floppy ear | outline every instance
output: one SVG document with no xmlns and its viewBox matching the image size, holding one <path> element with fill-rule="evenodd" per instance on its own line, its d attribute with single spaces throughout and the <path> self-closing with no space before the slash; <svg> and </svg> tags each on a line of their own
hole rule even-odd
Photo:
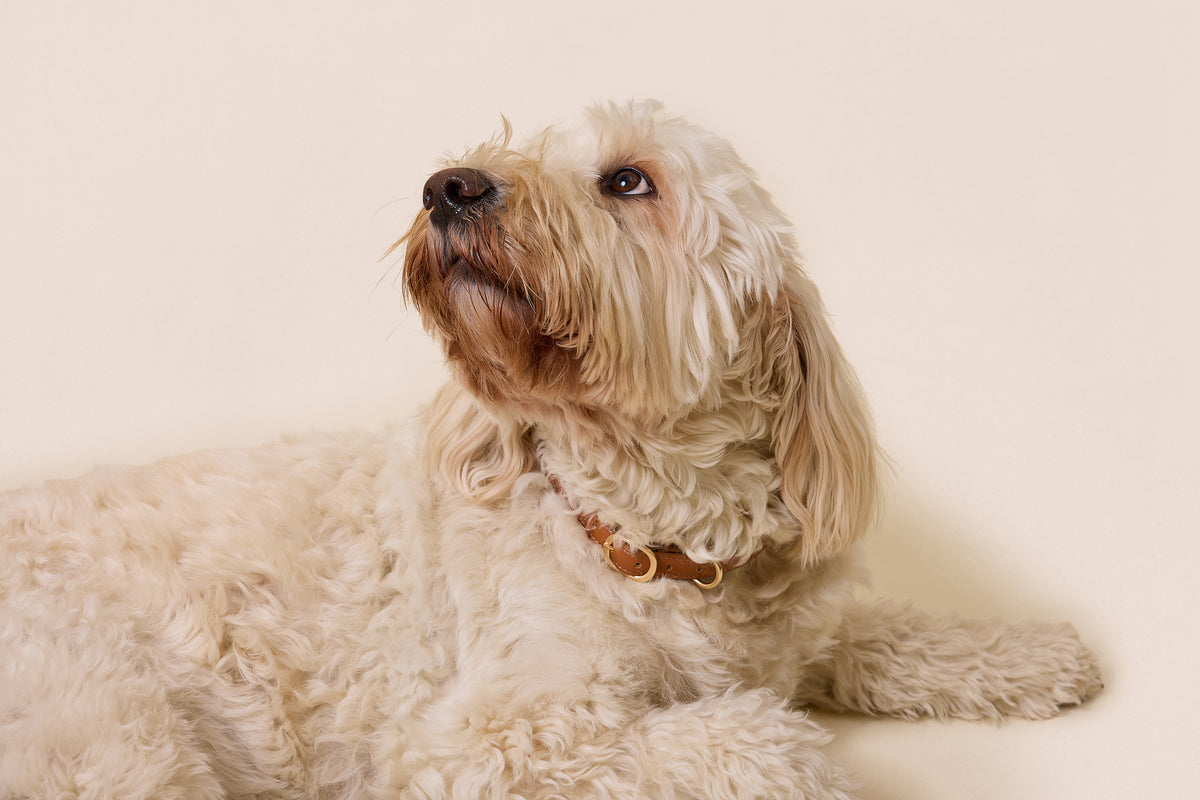
<svg viewBox="0 0 1200 800">
<path fill-rule="evenodd" d="M 776 308 L 779 319 L 768 345 L 774 349 L 774 381 L 781 400 L 772 431 L 775 456 L 782 474 L 782 500 L 801 523 L 803 531 L 794 554 L 808 565 L 843 551 L 856 540 L 875 519 L 879 497 L 877 449 L 873 422 L 860 384 L 834 337 L 816 286 L 798 270 L 789 276 L 785 299 Z"/>
</svg>

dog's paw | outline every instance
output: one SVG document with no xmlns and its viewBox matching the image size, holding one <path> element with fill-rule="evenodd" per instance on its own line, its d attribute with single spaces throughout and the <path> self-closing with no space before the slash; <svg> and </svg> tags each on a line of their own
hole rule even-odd
<svg viewBox="0 0 1200 800">
<path fill-rule="evenodd" d="M 1010 629 L 996 643 L 997 668 L 1000 679 L 997 683 L 998 695 L 994 701 L 1000 712 L 1035 719 L 1048 718 L 1083 702 L 1100 691 L 1104 685 L 1096 656 L 1080 640 L 1073 626 L 1069 624 L 1055 625 L 1040 623 L 1027 623 Z"/>
</svg>

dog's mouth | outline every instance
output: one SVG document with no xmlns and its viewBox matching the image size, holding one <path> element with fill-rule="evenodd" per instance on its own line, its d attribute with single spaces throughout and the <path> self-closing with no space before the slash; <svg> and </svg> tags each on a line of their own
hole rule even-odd
<svg viewBox="0 0 1200 800">
<path fill-rule="evenodd" d="M 526 334 L 536 326 L 536 312 L 528 292 L 519 290 L 512 280 L 502 282 L 489 271 L 476 267 L 463 257 L 457 256 L 450 259 L 444 268 L 441 281 L 445 298 L 464 321 L 473 320 L 478 324 L 488 318 L 504 332 L 510 335 Z"/>
<path fill-rule="evenodd" d="M 405 266 L 406 289 L 428 324 L 437 330 L 452 360 L 465 359 L 477 370 L 521 370 L 529 358 L 545 349 L 535 296 L 493 232 L 491 236 L 461 229 L 446 231 L 430 226 L 410 239 Z"/>
<path fill-rule="evenodd" d="M 406 292 L 429 322 L 434 322 L 446 334 L 464 325 L 481 324 L 489 317 L 500 317 L 507 320 L 506 328 L 513 332 L 511 323 L 522 322 L 526 327 L 537 324 L 534 296 L 519 268 L 516 247 L 506 237 L 502 226 L 495 218 L 456 219 L 450 224 L 432 224 L 430 214 L 421 214 L 406 238 L 404 277 Z"/>
</svg>

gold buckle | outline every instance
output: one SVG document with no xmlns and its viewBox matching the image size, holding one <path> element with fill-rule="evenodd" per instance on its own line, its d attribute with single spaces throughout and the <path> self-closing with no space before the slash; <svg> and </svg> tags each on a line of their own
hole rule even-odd
<svg viewBox="0 0 1200 800">
<path fill-rule="evenodd" d="M 722 582 L 723 578 L 723 568 L 719 562 L 711 562 L 716 570 L 715 578 L 710 583 L 704 583 L 697 579 L 693 579 L 693 583 L 702 589 L 707 590 L 714 588 Z"/>
<path fill-rule="evenodd" d="M 633 575 L 625 572 L 618 568 L 612 560 L 611 553 L 614 546 L 613 542 L 614 536 L 610 536 L 603 544 L 605 562 L 611 569 L 636 582 L 647 582 L 654 578 L 657 570 L 657 559 L 654 553 L 649 548 L 638 545 L 637 549 L 643 552 L 648 558 L 650 563 L 647 571 L 640 575 Z"/>
</svg>

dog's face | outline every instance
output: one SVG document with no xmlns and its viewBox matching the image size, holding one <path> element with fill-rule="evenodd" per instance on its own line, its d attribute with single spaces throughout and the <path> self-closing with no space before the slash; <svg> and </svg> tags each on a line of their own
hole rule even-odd
<svg viewBox="0 0 1200 800">
<path fill-rule="evenodd" d="M 429 179 L 424 192 L 424 207 L 407 239 L 405 286 L 468 388 L 489 404 L 544 402 L 605 411 L 640 420 L 672 418 L 707 399 L 744 345 L 747 317 L 762 313 L 761 305 L 781 296 L 785 270 L 797 261 L 785 221 L 726 143 L 649 105 L 594 110 L 579 130 L 548 130 L 517 150 L 502 142 L 483 145 Z"/>
<path fill-rule="evenodd" d="M 405 239 L 404 286 L 465 387 L 496 415 L 528 426 L 557 417 L 591 421 L 644 443 L 648 436 L 676 437 L 703 419 L 704 436 L 753 443 L 781 472 L 782 497 L 804 526 L 824 531 L 808 538 L 842 546 L 859 534 L 873 508 L 874 450 L 870 421 L 856 381 L 832 336 L 818 293 L 802 271 L 788 223 L 728 143 L 650 104 L 594 109 L 577 130 L 548 129 L 519 148 L 509 146 L 509 135 L 479 147 L 430 177 L 423 190 L 423 208 Z"/>
</svg>

